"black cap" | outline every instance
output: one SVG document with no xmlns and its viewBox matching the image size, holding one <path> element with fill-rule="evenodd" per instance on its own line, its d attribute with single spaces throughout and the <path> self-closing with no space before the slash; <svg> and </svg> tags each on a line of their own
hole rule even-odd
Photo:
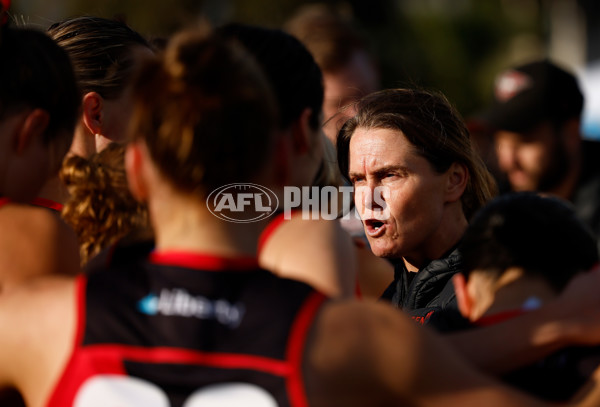
<svg viewBox="0 0 600 407">
<path fill-rule="evenodd" d="M 502 72 L 495 81 L 494 103 L 483 118 L 488 125 L 495 129 L 519 132 L 527 131 L 542 121 L 546 120 L 561 121 L 566 119 L 580 116 L 583 106 L 583 96 L 575 76 L 547 60 L 543 60 L 516 67 Z"/>
</svg>

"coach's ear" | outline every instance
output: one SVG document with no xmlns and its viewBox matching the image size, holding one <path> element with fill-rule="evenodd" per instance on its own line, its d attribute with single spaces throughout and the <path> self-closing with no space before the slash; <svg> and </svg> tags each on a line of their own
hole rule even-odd
<svg viewBox="0 0 600 407">
<path fill-rule="evenodd" d="M 469 295 L 467 288 L 467 283 L 465 277 L 462 273 L 456 273 L 452 278 L 453 283 L 458 305 L 459 310 L 463 317 L 470 319 L 471 314 L 473 309 L 473 299 Z"/>
<path fill-rule="evenodd" d="M 145 202 L 148 197 L 148 181 L 146 178 L 146 166 L 149 165 L 148 160 L 149 160 L 147 148 L 143 142 L 139 141 L 135 141 L 128 144 L 125 154 L 125 165 L 129 189 L 134 198 L 140 202 Z"/>
<path fill-rule="evenodd" d="M 446 202 L 454 202 L 460 200 L 467 186 L 469 177 L 469 172 L 466 166 L 462 163 L 454 162 L 446 172 L 447 180 L 446 191 Z"/>
</svg>

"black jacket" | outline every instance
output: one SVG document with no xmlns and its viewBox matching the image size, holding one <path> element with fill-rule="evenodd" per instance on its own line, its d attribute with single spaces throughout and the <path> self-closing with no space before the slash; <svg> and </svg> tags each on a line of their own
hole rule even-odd
<svg viewBox="0 0 600 407">
<path fill-rule="evenodd" d="M 411 315 L 413 319 L 423 324 L 427 324 L 441 331 L 447 331 L 464 327 L 465 321 L 460 315 L 457 307 L 454 289 L 451 277 L 462 269 L 462 257 L 459 250 L 455 248 L 447 255 L 440 259 L 432 261 L 416 273 L 409 273 L 401 259 L 395 264 L 395 275 L 394 280 L 382 295 L 381 299 L 389 301 L 396 307 Z"/>
</svg>

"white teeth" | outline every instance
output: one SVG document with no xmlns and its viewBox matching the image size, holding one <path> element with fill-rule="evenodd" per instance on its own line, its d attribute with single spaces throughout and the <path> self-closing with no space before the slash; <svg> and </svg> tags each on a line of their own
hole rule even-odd
<svg viewBox="0 0 600 407">
<path fill-rule="evenodd" d="M 376 230 L 380 229 L 383 225 L 384 224 L 380 222 L 376 222 L 372 224 L 374 230 Z"/>
</svg>

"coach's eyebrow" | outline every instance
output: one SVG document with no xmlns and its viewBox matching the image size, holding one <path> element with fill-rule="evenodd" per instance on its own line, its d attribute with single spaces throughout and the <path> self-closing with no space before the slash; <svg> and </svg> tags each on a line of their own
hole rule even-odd
<svg viewBox="0 0 600 407">
<path fill-rule="evenodd" d="M 357 172 L 349 172 L 349 175 L 348 173 L 349 178 L 357 177 L 360 176 L 364 176 L 364 174 L 360 172 L 361 173 Z"/>
<path fill-rule="evenodd" d="M 377 169 L 373 172 L 375 175 L 380 176 L 386 173 L 392 172 L 396 172 L 401 174 L 405 174 L 409 172 L 408 168 L 406 166 L 400 165 L 388 165 Z"/>
</svg>

